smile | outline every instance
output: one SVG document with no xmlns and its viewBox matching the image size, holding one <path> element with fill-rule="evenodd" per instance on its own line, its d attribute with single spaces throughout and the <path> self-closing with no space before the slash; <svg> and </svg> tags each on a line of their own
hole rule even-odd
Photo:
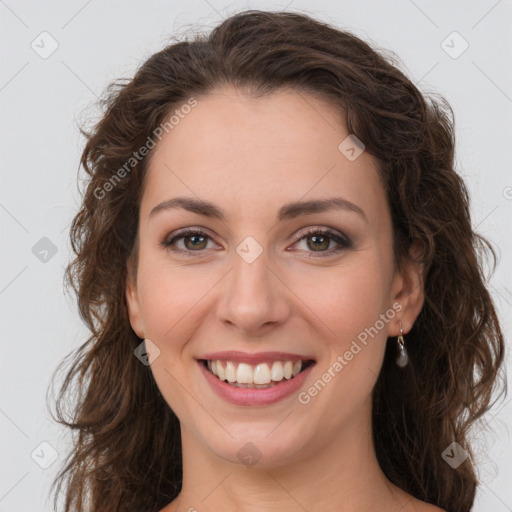
<svg viewBox="0 0 512 512">
<path fill-rule="evenodd" d="M 264 362 L 256 364 L 251 364 L 227 360 L 203 360 L 203 363 L 210 372 L 220 380 L 226 382 L 234 387 L 263 389 L 275 386 L 285 380 L 291 380 L 302 372 L 313 362 L 312 360 L 306 361 L 299 360 L 295 361 L 276 361 L 268 363 Z"/>
</svg>

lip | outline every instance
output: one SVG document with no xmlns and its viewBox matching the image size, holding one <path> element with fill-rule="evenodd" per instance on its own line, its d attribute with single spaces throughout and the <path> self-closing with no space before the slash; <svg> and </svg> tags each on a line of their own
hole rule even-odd
<svg viewBox="0 0 512 512">
<path fill-rule="evenodd" d="M 276 361 L 290 361 L 295 362 L 299 360 L 306 361 L 316 361 L 313 356 L 281 352 L 268 352 L 250 353 L 238 351 L 221 351 L 207 354 L 196 359 L 205 360 L 225 360 L 250 364 L 265 363 L 272 363 Z"/>
<path fill-rule="evenodd" d="M 289 380 L 284 380 L 274 386 L 267 388 L 239 388 L 231 385 L 221 380 L 209 371 L 200 359 L 198 364 L 206 380 L 216 394 L 221 398 L 226 401 L 236 405 L 249 406 L 263 406 L 272 404 L 280 401 L 297 391 L 303 383 L 316 363 L 312 363 L 304 370 L 295 377 Z M 217 357 L 215 359 L 224 359 Z"/>
</svg>

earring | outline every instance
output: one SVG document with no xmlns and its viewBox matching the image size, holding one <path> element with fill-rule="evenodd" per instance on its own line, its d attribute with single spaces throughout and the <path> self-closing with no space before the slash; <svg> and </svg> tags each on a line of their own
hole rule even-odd
<svg viewBox="0 0 512 512">
<path fill-rule="evenodd" d="M 400 334 L 397 339 L 399 354 L 396 360 L 396 364 L 403 369 L 408 363 L 409 359 L 407 351 L 405 347 L 405 343 L 403 335 L 403 331 L 401 321 L 400 324 Z"/>
</svg>

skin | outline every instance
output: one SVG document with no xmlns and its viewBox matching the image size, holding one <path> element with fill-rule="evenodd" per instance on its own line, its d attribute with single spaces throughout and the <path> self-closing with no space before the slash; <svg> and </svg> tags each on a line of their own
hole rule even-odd
<svg viewBox="0 0 512 512">
<path fill-rule="evenodd" d="M 408 263 L 399 272 L 394 265 L 390 211 L 374 158 L 365 152 L 351 162 L 337 148 L 349 134 L 330 105 L 313 96 L 286 89 L 258 99 L 251 99 L 228 86 L 205 97 L 159 143 L 151 155 L 140 208 L 138 263 L 136 276 L 129 265 L 126 294 L 130 322 L 138 337 L 151 340 L 161 352 L 150 367 L 159 389 L 181 422 L 184 472 L 183 492 L 164 511 L 341 511 L 379 510 L 384 512 L 441 510 L 415 499 L 389 482 L 377 463 L 371 435 L 371 393 L 381 367 L 387 338 L 399 335 L 399 321 L 407 334 L 422 308 L 424 299 L 420 268 Z M 275 351 L 311 354 L 317 362 L 300 391 L 307 390 L 361 334 L 395 304 L 402 308 L 306 406 L 297 401 L 297 392 L 277 403 L 258 407 L 232 405 L 215 395 L 195 360 L 210 351 L 237 350 L 248 352 Z M 367 219 L 353 211 L 335 210 L 276 221 L 277 210 L 287 202 L 340 196 L 360 206 Z M 225 222 L 180 209 L 163 211 L 149 219 L 153 206 L 179 195 L 207 200 L 225 211 Z M 322 257 L 338 244 L 332 239 L 316 251 L 310 236 L 302 239 L 301 232 L 309 228 L 330 229 L 351 238 L 352 246 Z M 190 256 L 175 253 L 159 245 L 180 228 L 199 227 L 208 236 L 206 245 L 190 238 L 176 240 L 175 247 L 189 252 Z M 262 247 L 262 254 L 250 264 L 240 257 L 235 248 L 249 235 Z M 242 465 L 236 453 L 250 441 L 262 455 L 255 466 Z"/>
</svg>

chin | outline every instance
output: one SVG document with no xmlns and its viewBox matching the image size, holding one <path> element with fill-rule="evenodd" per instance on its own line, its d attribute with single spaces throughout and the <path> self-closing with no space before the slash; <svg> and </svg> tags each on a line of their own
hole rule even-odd
<svg viewBox="0 0 512 512">
<path fill-rule="evenodd" d="M 238 429 L 230 425 L 229 432 L 233 437 L 227 434 L 218 439 L 204 440 L 214 454 L 230 463 L 263 469 L 267 469 L 284 465 L 294 462 L 306 456 L 306 437 L 298 430 L 292 433 L 289 430 L 290 424 L 279 426 L 279 421 L 272 421 L 259 426 L 252 425 L 248 429 L 246 424 L 240 424 Z"/>
</svg>

